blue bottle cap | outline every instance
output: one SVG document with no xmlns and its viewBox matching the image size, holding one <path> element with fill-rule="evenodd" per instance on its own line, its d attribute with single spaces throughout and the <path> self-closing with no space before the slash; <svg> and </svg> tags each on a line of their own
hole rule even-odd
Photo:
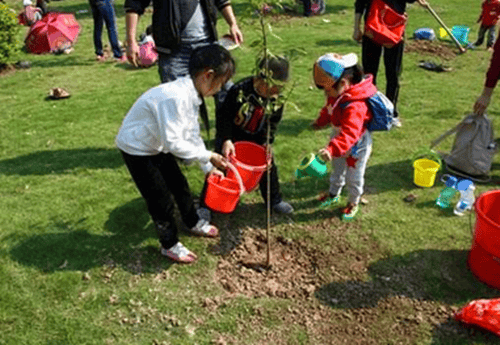
<svg viewBox="0 0 500 345">
<path fill-rule="evenodd" d="M 473 182 L 471 180 L 467 179 L 463 179 L 458 182 L 456 189 L 460 191 L 464 191 L 468 189 L 471 184 L 472 186 Z"/>
<path fill-rule="evenodd" d="M 457 178 L 453 176 L 449 175 L 445 182 L 446 187 L 454 187 L 457 182 Z"/>
</svg>

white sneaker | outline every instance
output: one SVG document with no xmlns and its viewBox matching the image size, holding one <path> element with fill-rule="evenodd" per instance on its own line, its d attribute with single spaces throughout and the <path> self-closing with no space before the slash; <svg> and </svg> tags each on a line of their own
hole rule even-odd
<svg viewBox="0 0 500 345">
<path fill-rule="evenodd" d="M 185 247 L 182 243 L 178 242 L 169 249 L 161 248 L 161 254 L 169 258 L 174 261 L 181 263 L 191 263 L 197 260 L 197 255 L 192 252 Z"/>
<path fill-rule="evenodd" d="M 219 230 L 214 226 L 210 224 L 207 220 L 203 219 L 200 218 L 197 224 L 191 229 L 191 233 L 192 233 L 199 236 L 210 237 L 217 237 L 219 234 Z"/>
</svg>

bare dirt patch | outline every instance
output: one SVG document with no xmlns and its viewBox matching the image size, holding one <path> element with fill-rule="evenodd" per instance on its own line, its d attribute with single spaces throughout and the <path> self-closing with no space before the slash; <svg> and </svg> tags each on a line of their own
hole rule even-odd
<svg viewBox="0 0 500 345">
<path fill-rule="evenodd" d="M 456 47 L 451 46 L 447 43 L 438 41 L 418 40 L 409 40 L 405 42 L 405 52 L 416 52 L 424 55 L 428 55 L 444 59 L 445 60 L 450 60 L 454 58 L 458 55 L 458 51 Z"/>
<path fill-rule="evenodd" d="M 291 239 L 281 235 L 271 234 L 271 267 L 266 267 L 266 231 L 262 228 L 246 228 L 238 231 L 238 235 L 229 235 L 233 230 L 221 227 L 221 242 L 218 246 L 223 249 L 215 274 L 215 279 L 226 291 L 225 295 L 203 301 L 203 307 L 213 312 L 236 296 L 246 296 L 250 298 L 271 298 L 289 301 L 289 306 L 283 310 L 260 308 L 250 320 L 246 320 L 246 328 L 250 323 L 253 329 L 263 329 L 258 344 L 289 344 L 293 327 L 298 327 L 307 334 L 308 344 L 408 344 L 423 343 L 432 339 L 433 343 L 453 343 L 476 339 L 488 344 L 498 341 L 496 337 L 486 332 L 465 328 L 453 320 L 453 315 L 459 308 L 429 294 L 422 280 L 422 261 L 431 258 L 435 254 L 422 252 L 423 258 L 416 257 L 406 267 L 392 266 L 392 258 L 384 257 L 384 250 L 367 234 L 362 231 L 360 221 L 344 223 L 334 216 L 314 224 L 301 225 L 291 224 L 295 232 L 301 231 L 305 234 L 298 239 Z M 449 267 L 440 268 L 445 277 L 463 274 L 461 266 L 455 271 L 451 262 Z M 220 344 L 242 344 L 246 342 L 229 335 L 220 335 L 225 341 Z M 282 323 L 270 329 L 264 326 L 267 317 Z M 357 237 L 355 249 L 345 235 L 349 233 Z M 452 252 L 447 254 L 451 261 L 462 253 Z M 319 246 L 313 239 L 318 237 L 324 239 Z M 224 245 L 224 241 L 229 241 L 232 245 Z"/>
</svg>

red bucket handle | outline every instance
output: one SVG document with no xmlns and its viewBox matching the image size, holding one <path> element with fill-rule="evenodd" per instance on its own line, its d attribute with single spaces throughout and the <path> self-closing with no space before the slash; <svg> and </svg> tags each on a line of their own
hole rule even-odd
<svg viewBox="0 0 500 345">
<path fill-rule="evenodd" d="M 240 196 L 243 195 L 243 194 L 246 190 L 244 186 L 244 184 L 240 175 L 238 171 L 234 166 L 234 165 L 229 162 L 227 162 L 227 164 L 228 168 L 232 170 L 235 175 L 240 188 Z"/>
</svg>

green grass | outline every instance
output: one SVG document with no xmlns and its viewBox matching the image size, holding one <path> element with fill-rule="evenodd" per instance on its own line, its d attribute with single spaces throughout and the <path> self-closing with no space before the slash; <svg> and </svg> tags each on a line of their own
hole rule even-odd
<svg viewBox="0 0 500 345">
<path fill-rule="evenodd" d="M 114 145 L 114 138 L 126 112 L 141 93 L 160 82 L 156 68 L 135 70 L 119 64 L 94 62 L 91 13 L 86 0 L 51 1 L 51 10 L 71 12 L 88 9 L 87 13 L 75 14 L 83 29 L 71 55 L 31 55 L 21 52 L 16 59 L 31 60 L 33 68 L 0 76 L 0 344 L 210 344 L 221 337 L 236 344 L 278 343 L 301 344 L 315 343 L 306 326 L 286 324 L 280 317 L 294 301 L 265 298 L 232 298 L 223 301 L 214 313 L 202 307 L 203 300 L 226 294 L 213 277 L 219 258 L 209 252 L 213 241 L 182 235 L 182 242 L 199 254 L 200 262 L 191 266 L 174 265 L 160 256 L 155 232 L 146 209 Z M 400 271 L 414 272 L 414 279 L 399 281 L 387 291 L 419 290 L 425 292 L 425 299 L 456 308 L 471 300 L 498 294 L 474 280 L 464 263 L 472 239 L 468 217 L 459 218 L 432 205 L 442 186 L 441 182 L 428 189 L 417 189 L 413 183 L 412 155 L 468 114 L 482 87 L 490 55 L 482 48 L 443 62 L 453 68 L 453 72 L 437 74 L 417 68 L 418 60 L 437 58 L 411 53 L 405 54 L 399 106 L 404 125 L 401 129 L 374 135 L 374 147 L 366 175 L 368 205 L 362 209 L 362 217 L 348 226 L 347 240 L 358 252 L 368 252 L 374 242 L 380 250 L 373 254 L 365 281 L 331 282 L 318 291 L 350 296 L 350 288 L 373 292 L 365 302 L 376 307 L 382 297 L 376 295 L 379 276 L 400 277 Z M 270 21 L 274 32 L 280 39 L 270 37 L 272 50 L 277 53 L 297 49 L 307 52 L 292 62 L 292 76 L 297 85 L 291 98 L 300 110 L 288 106 L 274 146 L 284 196 L 296 209 L 291 226 L 278 218 L 272 230 L 294 239 L 307 238 L 313 246 L 329 242 L 328 233 L 308 234 L 304 227 L 316 225 L 333 214 L 316 209 L 318 192 L 328 189 L 328 179 L 294 181 L 293 174 L 302 154 L 316 151 L 328 141 L 329 131 L 313 132 L 306 129 L 324 103 L 323 94 L 312 87 L 312 63 L 325 52 L 362 52 L 352 40 L 353 2 L 347 0 L 329 1 L 325 16 L 309 18 L 296 17 Z M 471 26 L 470 40 L 476 38 L 479 2 L 445 0 L 431 5 L 449 26 L 460 24 Z M 480 344 L 495 343 L 483 334 L 443 336 L 441 330 L 447 327 L 424 322 L 410 340 L 416 344 Z M 258 194 L 244 195 L 243 203 L 251 205 L 239 214 L 234 226 L 265 227 L 265 217 Z M 409 8 L 408 37 L 415 28 L 430 26 L 437 32 L 439 24 L 423 9 L 415 5 Z M 234 51 L 237 67 L 236 80 L 249 74 L 254 64 L 254 51 L 246 45 Z M 383 330 L 397 317 L 388 312 L 387 318 L 378 320 L 370 336 L 378 345 L 392 342 Z M 259 38 L 259 30 L 256 18 L 239 19 L 247 44 Z M 183 168 L 196 195 L 203 185 L 203 174 L 196 166 Z M 45 100 L 51 87 L 63 87 L 73 95 L 64 101 Z M 496 156 L 492 183 L 478 186 L 478 193 L 498 188 L 500 159 Z M 116 3 L 120 39 L 124 42 L 123 0 Z M 488 112 L 498 121 L 500 105 L 495 96 Z M 249 6 L 246 2 L 234 0 L 237 16 Z M 401 201 L 410 192 L 419 197 L 413 205 Z M 149 12 L 140 21 L 138 33 L 149 24 Z M 379 88 L 385 91 L 384 68 L 380 68 Z M 350 307 L 329 307 L 337 316 Z M 219 33 L 227 32 L 227 25 L 219 20 Z M 451 138 L 441 145 L 446 150 L 451 146 Z M 275 331 L 281 338 L 268 338 Z M 19 10 L 20 4 L 6 0 Z M 19 39 L 23 39 L 26 28 L 22 28 Z"/>
</svg>

